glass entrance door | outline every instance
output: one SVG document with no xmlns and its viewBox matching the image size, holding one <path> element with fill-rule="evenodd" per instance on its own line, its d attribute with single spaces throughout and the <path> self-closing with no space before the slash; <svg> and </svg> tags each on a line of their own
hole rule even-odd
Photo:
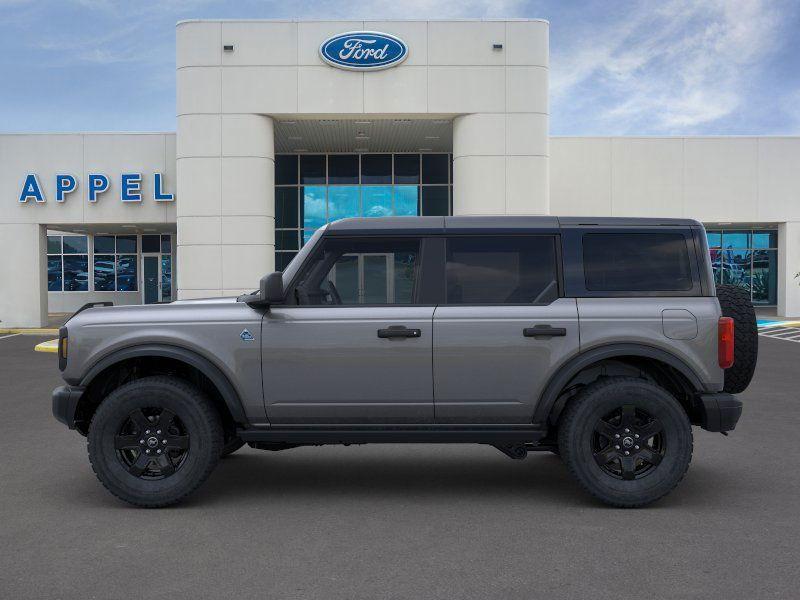
<svg viewBox="0 0 800 600">
<path fill-rule="evenodd" d="M 159 302 L 160 298 L 161 279 L 160 274 L 160 255 L 143 255 L 142 258 L 143 263 L 142 267 L 143 279 L 143 302 L 147 304 Z"/>
<path fill-rule="evenodd" d="M 161 302 L 170 302 L 172 298 L 172 277 L 173 273 L 172 250 L 172 236 L 168 234 L 145 234 L 141 236 L 142 242 L 142 266 L 141 270 L 142 276 L 142 300 L 145 304 Z"/>
<path fill-rule="evenodd" d="M 388 254 L 364 254 L 342 256 L 330 272 L 330 279 L 336 287 L 342 299 L 350 304 L 394 303 L 394 265 Z"/>
</svg>

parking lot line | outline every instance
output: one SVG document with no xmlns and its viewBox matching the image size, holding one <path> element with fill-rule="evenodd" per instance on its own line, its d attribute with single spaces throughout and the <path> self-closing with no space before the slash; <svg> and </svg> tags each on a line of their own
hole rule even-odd
<svg viewBox="0 0 800 600">
<path fill-rule="evenodd" d="M 4 339 L 14 337 L 22 334 L 20 333 L 12 333 L 14 334 L 4 335 L 0 336 L 0 339 Z"/>
</svg>

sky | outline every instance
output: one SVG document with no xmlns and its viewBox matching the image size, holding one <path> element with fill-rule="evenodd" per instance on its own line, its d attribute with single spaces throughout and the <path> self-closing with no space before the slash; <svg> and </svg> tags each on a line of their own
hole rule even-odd
<svg viewBox="0 0 800 600">
<path fill-rule="evenodd" d="M 349 2 L 342 0 L 238 0 L 143 0 L 126 2 L 111 0 L 0 0 L 0 132 L 79 131 L 175 131 L 175 22 L 185 19 L 242 18 L 355 19 L 396 18 L 543 18 L 550 21 L 550 134 L 555 135 L 799 135 L 800 123 L 800 0 L 663 0 L 659 1 L 593 0 L 377 0 Z"/>
</svg>

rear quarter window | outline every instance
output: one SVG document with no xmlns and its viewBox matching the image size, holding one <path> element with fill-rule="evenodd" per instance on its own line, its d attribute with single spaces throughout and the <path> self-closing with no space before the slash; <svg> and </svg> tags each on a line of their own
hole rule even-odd
<svg viewBox="0 0 800 600">
<path fill-rule="evenodd" d="M 620 292 L 624 291 L 651 292 L 688 291 L 694 286 L 686 239 L 683 234 L 667 232 L 639 233 L 624 233 L 588 233 L 583 236 L 583 257 L 585 284 L 588 291 L 599 292 Z"/>
</svg>

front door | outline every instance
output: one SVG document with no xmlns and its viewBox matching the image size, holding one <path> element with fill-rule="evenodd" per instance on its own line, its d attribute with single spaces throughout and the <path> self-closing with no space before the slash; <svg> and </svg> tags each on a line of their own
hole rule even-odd
<svg viewBox="0 0 800 600">
<path fill-rule="evenodd" d="M 446 303 L 436 309 L 434 319 L 434 369 L 436 422 L 441 423 L 531 423 L 536 403 L 554 368 L 579 350 L 578 317 L 575 298 L 559 298 L 555 235 L 521 235 L 517 236 L 460 236 L 447 239 Z"/>
<path fill-rule="evenodd" d="M 271 307 L 262 320 L 262 367 L 265 403 L 269 421 L 274 424 L 396 424 L 433 422 L 432 337 L 433 305 L 419 305 L 420 240 L 412 238 L 383 239 L 327 237 L 322 239 L 288 292 L 291 304 Z"/>
</svg>

